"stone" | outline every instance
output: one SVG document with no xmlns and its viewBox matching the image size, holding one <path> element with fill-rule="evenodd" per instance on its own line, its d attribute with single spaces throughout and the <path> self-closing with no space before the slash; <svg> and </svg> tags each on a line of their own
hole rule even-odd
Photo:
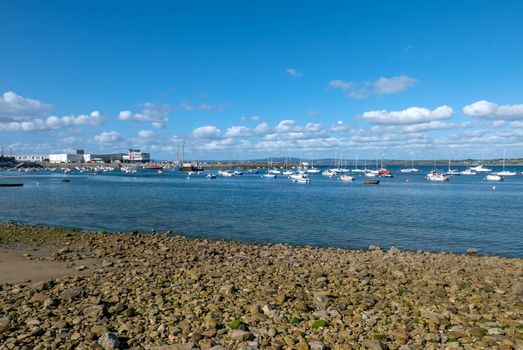
<svg viewBox="0 0 523 350">
<path fill-rule="evenodd" d="M 481 338 L 486 335 L 486 331 L 478 327 L 473 327 L 468 330 L 468 333 L 473 337 Z"/>
<path fill-rule="evenodd" d="M 0 332 L 7 332 L 11 327 L 11 323 L 9 318 L 7 317 L 1 317 L 0 320 Z"/>
<path fill-rule="evenodd" d="M 31 297 L 31 301 L 35 302 L 42 303 L 50 297 L 46 294 L 42 293 L 36 293 Z"/>
<path fill-rule="evenodd" d="M 315 293 L 313 297 L 313 305 L 314 303 L 316 309 L 319 310 L 326 310 L 330 305 L 331 299 L 327 296 L 321 293 Z"/>
<path fill-rule="evenodd" d="M 316 340 L 312 341 L 311 341 L 308 343 L 310 350 L 322 350 L 326 349 L 326 347 L 324 343 L 320 341 Z"/>
<path fill-rule="evenodd" d="M 109 330 L 107 326 L 105 325 L 93 325 L 90 330 L 91 332 L 92 333 L 98 336 L 100 336 L 106 333 L 108 333 Z"/>
<path fill-rule="evenodd" d="M 79 297 L 83 295 L 84 293 L 84 291 L 82 287 L 74 287 L 76 288 L 71 288 L 63 290 L 60 295 L 60 298 L 63 300 L 71 300 Z"/>
<path fill-rule="evenodd" d="M 105 350 L 118 349 L 120 345 L 120 342 L 117 335 L 111 332 L 107 332 L 102 335 L 98 340 L 98 344 Z"/>
<path fill-rule="evenodd" d="M 231 335 L 230 335 L 233 340 L 240 341 L 246 341 L 250 339 L 251 339 L 252 334 L 250 332 L 238 329 L 231 331 Z"/>
<path fill-rule="evenodd" d="M 187 342 L 189 343 L 184 343 L 168 345 L 153 346 L 150 350 L 192 350 L 195 348 L 195 344 L 192 342 Z"/>
<path fill-rule="evenodd" d="M 523 298 L 523 281 L 517 281 L 511 286 L 510 293 L 513 296 L 517 298 Z"/>
<path fill-rule="evenodd" d="M 384 343 L 379 340 L 375 339 L 368 339 L 363 342 L 363 344 L 367 350 L 388 350 L 388 348 Z"/>
<path fill-rule="evenodd" d="M 104 317 L 105 309 L 104 305 L 90 305 L 83 310 L 83 314 L 87 317 L 94 318 L 102 318 Z"/>
<path fill-rule="evenodd" d="M 56 299 L 52 298 L 47 298 L 43 303 L 44 308 L 50 308 L 58 305 L 58 301 Z"/>
<path fill-rule="evenodd" d="M 477 254 L 478 252 L 479 251 L 475 248 L 468 248 L 466 252 L 468 253 L 466 254 Z"/>
</svg>

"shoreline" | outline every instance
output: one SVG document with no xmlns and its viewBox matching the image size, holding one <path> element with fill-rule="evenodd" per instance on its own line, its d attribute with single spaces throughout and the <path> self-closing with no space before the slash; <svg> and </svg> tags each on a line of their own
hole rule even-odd
<svg viewBox="0 0 523 350">
<path fill-rule="evenodd" d="M 40 349 L 52 346 L 88 349 L 98 346 L 104 348 L 163 349 L 213 349 L 402 349 L 479 349 L 483 348 L 518 349 L 523 348 L 523 258 L 405 251 L 394 248 L 384 251 L 376 247 L 366 250 L 252 243 L 184 237 L 159 233 L 99 233 L 67 228 L 0 223 L 0 252 L 10 252 L 0 255 L 0 273 L 5 262 L 20 280 L 4 281 L 6 274 L 0 274 L 0 342 L 8 349 L 18 347 Z M 56 266 L 58 273 L 51 276 L 35 271 L 35 264 L 42 267 L 44 263 Z M 23 277 L 24 270 L 33 273 L 30 279 Z"/>
<path fill-rule="evenodd" d="M 243 240 L 222 238 L 215 236 L 210 236 L 203 234 L 192 234 L 181 231 L 176 231 L 165 229 L 137 230 L 127 231 L 106 229 L 86 228 L 63 225 L 65 226 L 42 223 L 32 223 L 14 220 L 0 220 L 0 227 L 3 225 L 16 225 L 37 228 L 68 230 L 81 233 L 92 234 L 131 234 L 158 235 L 179 236 L 189 240 L 198 239 L 202 239 L 212 241 L 218 241 L 238 243 L 242 244 L 267 245 L 281 245 L 298 248 L 338 249 L 352 251 L 366 251 L 371 247 L 375 247 L 382 251 L 386 251 L 391 248 L 398 249 L 402 252 L 440 254 L 438 253 L 457 255 L 471 255 L 487 257 L 497 257 L 509 259 L 523 259 L 523 256 L 503 255 L 492 253 L 485 253 L 472 246 L 465 248 L 461 251 L 438 250 L 422 249 L 410 249 L 402 247 L 392 246 L 379 246 L 375 243 L 365 247 L 351 246 L 350 245 L 344 246 L 322 245 L 314 244 L 303 244 L 273 241 L 262 242 L 254 240 Z"/>
</svg>

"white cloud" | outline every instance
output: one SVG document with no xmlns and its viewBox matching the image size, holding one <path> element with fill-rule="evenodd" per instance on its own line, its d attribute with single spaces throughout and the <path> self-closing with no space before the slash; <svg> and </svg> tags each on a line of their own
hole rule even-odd
<svg viewBox="0 0 523 350">
<path fill-rule="evenodd" d="M 168 117 L 171 111 L 169 105 L 164 104 L 160 104 L 147 102 L 147 103 L 142 104 L 142 110 L 138 113 L 132 113 L 130 110 L 120 111 L 118 119 L 124 121 L 131 121 L 151 123 L 152 126 L 156 128 L 163 128 L 168 121 Z"/>
<path fill-rule="evenodd" d="M 225 133 L 224 137 L 241 137 L 253 135 L 255 132 L 254 130 L 244 126 L 231 126 L 233 127 L 229 127 Z"/>
<path fill-rule="evenodd" d="M 217 127 L 212 125 L 207 125 L 209 126 L 205 126 L 199 127 L 193 130 L 193 134 L 195 138 L 202 139 L 215 139 L 220 137 L 221 135 L 221 131 Z"/>
<path fill-rule="evenodd" d="M 285 68 L 285 73 L 290 76 L 296 78 L 298 78 L 302 76 L 302 73 L 296 69 L 294 68 L 287 68 L 286 70 Z"/>
<path fill-rule="evenodd" d="M 381 77 L 377 80 L 373 82 L 366 81 L 364 82 L 348 82 L 341 80 L 333 80 L 328 83 L 330 87 L 339 89 L 346 92 L 348 97 L 358 99 L 366 98 L 371 95 L 383 95 L 396 94 L 404 91 L 418 83 L 418 80 L 405 75 L 400 76 L 386 77 Z"/>
<path fill-rule="evenodd" d="M 413 86 L 417 83 L 416 79 L 406 76 L 398 76 L 389 78 L 381 77 L 374 83 L 374 92 L 372 93 L 379 94 L 394 94 L 399 93 Z"/>
<path fill-rule="evenodd" d="M 48 113 L 51 109 L 51 105 L 43 103 L 37 100 L 20 96 L 13 92 L 9 91 L 3 93 L 2 97 L 0 97 L 0 122 L 24 121 L 32 118 L 33 117 L 42 116 Z"/>
<path fill-rule="evenodd" d="M 294 120 L 283 120 L 276 126 L 275 130 L 280 133 L 284 133 L 293 131 L 294 130 L 295 130 L 296 121 Z"/>
<path fill-rule="evenodd" d="M 329 82 L 329 85 L 330 87 L 339 89 L 344 90 L 344 91 L 349 89 L 352 85 L 352 83 L 351 82 L 347 82 L 340 80 L 333 80 Z"/>
<path fill-rule="evenodd" d="M 431 111 L 429 109 L 417 107 L 412 107 L 399 111 L 395 111 L 379 110 L 366 112 L 361 115 L 360 119 L 364 120 L 376 125 L 401 125 L 427 123 L 432 121 L 450 118 L 453 114 L 453 109 L 446 105 L 442 105 Z"/>
<path fill-rule="evenodd" d="M 140 130 L 138 134 L 138 137 L 142 139 L 146 139 L 152 137 L 154 134 L 154 132 L 150 130 Z"/>
<path fill-rule="evenodd" d="M 431 131 L 436 130 L 453 129 L 458 127 L 454 124 L 448 123 L 438 120 L 435 120 L 425 123 L 408 125 L 403 127 L 403 130 L 408 133 L 414 133 Z"/>
<path fill-rule="evenodd" d="M 263 122 L 256 126 L 255 131 L 258 134 L 265 134 L 269 132 L 270 130 L 269 125 L 265 122 Z"/>
<path fill-rule="evenodd" d="M 45 122 L 48 127 L 54 129 L 63 127 L 68 126 L 76 126 L 85 125 L 94 126 L 99 125 L 103 123 L 103 119 L 98 111 L 94 111 L 87 115 L 69 116 L 58 117 L 56 116 L 49 116 Z"/>
<path fill-rule="evenodd" d="M 338 121 L 330 127 L 330 131 L 336 132 L 340 132 L 347 131 L 353 129 L 353 126 L 342 121 Z"/>
<path fill-rule="evenodd" d="M 99 134 L 94 136 L 95 141 L 102 144 L 106 144 L 115 142 L 121 140 L 122 137 L 121 137 L 120 133 L 115 131 L 110 131 L 112 132 L 103 132 Z"/>
<path fill-rule="evenodd" d="M 463 107 L 463 112 L 465 115 L 477 117 L 494 119 L 499 120 L 512 120 L 523 119 L 523 104 L 507 105 L 497 105 L 496 103 L 490 102 L 486 100 L 481 100 L 468 105 Z"/>
</svg>

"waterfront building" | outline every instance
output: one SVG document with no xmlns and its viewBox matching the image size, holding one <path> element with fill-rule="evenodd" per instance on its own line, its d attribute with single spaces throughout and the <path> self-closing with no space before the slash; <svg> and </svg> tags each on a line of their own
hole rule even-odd
<svg viewBox="0 0 523 350">
<path fill-rule="evenodd" d="M 53 164 L 66 163 L 82 163 L 83 161 L 83 155 L 81 154 L 69 154 L 65 153 L 63 154 L 50 154 L 49 157 L 49 162 Z"/>
<path fill-rule="evenodd" d="M 149 162 L 150 160 L 150 153 L 141 152 L 141 150 L 139 149 L 129 149 L 127 155 L 123 155 L 123 161 L 132 163 L 136 162 L 140 163 L 141 162 Z"/>
<path fill-rule="evenodd" d="M 45 155 L 25 154 L 27 155 L 15 155 L 14 157 L 16 161 L 21 162 L 29 162 L 40 163 L 49 162 L 49 157 L 50 156 L 46 155 Z"/>
</svg>

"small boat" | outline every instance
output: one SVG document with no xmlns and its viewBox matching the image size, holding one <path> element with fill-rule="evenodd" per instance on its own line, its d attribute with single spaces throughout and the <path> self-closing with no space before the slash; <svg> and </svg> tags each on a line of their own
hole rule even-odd
<svg viewBox="0 0 523 350">
<path fill-rule="evenodd" d="M 483 165 L 479 165 L 475 167 L 473 167 L 469 168 L 473 171 L 478 172 L 490 172 L 493 170 L 488 168 L 483 167 Z"/>
<path fill-rule="evenodd" d="M 384 177 L 388 177 L 392 178 L 393 176 L 392 172 L 391 171 L 383 167 L 378 170 L 378 175 Z"/>
<path fill-rule="evenodd" d="M 364 184 L 372 184 L 376 185 L 380 183 L 380 180 L 368 178 L 365 178 L 364 180 Z"/>
<path fill-rule="evenodd" d="M 286 170 L 281 173 L 284 175 L 292 175 L 295 173 L 291 170 Z"/>
<path fill-rule="evenodd" d="M 0 183 L 0 187 L 22 187 L 23 185 L 23 183 Z"/>
<path fill-rule="evenodd" d="M 460 175 L 475 175 L 478 173 L 471 168 L 467 168 L 469 169 L 466 169 L 460 172 Z"/>
<path fill-rule="evenodd" d="M 276 178 L 277 176 L 276 174 L 270 173 L 265 173 L 267 174 L 264 174 L 263 173 L 262 178 Z"/>
<path fill-rule="evenodd" d="M 70 180 L 66 178 L 62 179 L 62 182 L 70 182 Z"/>
<path fill-rule="evenodd" d="M 243 172 L 239 170 L 237 170 L 232 173 L 236 176 L 240 176 L 243 175 Z"/>
<path fill-rule="evenodd" d="M 503 171 L 499 172 L 497 172 L 498 175 L 503 176 L 516 176 L 518 172 L 505 170 L 505 151 L 504 149 L 503 156 Z"/>
<path fill-rule="evenodd" d="M 312 174 L 318 174 L 322 171 L 320 169 L 314 168 L 310 168 L 306 170 L 307 173 Z"/>
<path fill-rule="evenodd" d="M 446 173 L 445 171 L 445 175 L 461 176 L 461 172 L 460 171 L 455 169 L 451 169 L 451 160 L 449 159 L 448 165 L 448 169 Z"/>
<path fill-rule="evenodd" d="M 329 169 L 322 172 L 323 177 L 324 176 L 333 177 L 337 174 L 336 173 L 334 170 L 330 169 Z"/>
<path fill-rule="evenodd" d="M 233 172 L 227 171 L 219 171 L 218 174 L 224 177 L 231 177 L 235 176 Z"/>
<path fill-rule="evenodd" d="M 351 182 L 355 180 L 355 177 L 347 175 L 342 175 L 338 178 L 342 181 L 347 182 Z"/>
<path fill-rule="evenodd" d="M 426 175 L 426 179 L 430 181 L 437 182 L 442 182 L 449 181 L 449 177 L 444 174 L 440 172 L 434 171 L 432 171 Z"/>
<path fill-rule="evenodd" d="M 305 173 L 301 173 L 297 174 L 294 174 L 289 176 L 289 177 L 293 182 L 298 183 L 310 183 L 311 181 L 307 174 Z"/>
<path fill-rule="evenodd" d="M 505 179 L 502 176 L 496 173 L 486 174 L 485 180 L 490 181 L 502 181 Z"/>
<path fill-rule="evenodd" d="M 214 173 L 210 173 L 206 175 L 206 178 L 211 179 L 216 179 L 216 175 Z"/>
</svg>

